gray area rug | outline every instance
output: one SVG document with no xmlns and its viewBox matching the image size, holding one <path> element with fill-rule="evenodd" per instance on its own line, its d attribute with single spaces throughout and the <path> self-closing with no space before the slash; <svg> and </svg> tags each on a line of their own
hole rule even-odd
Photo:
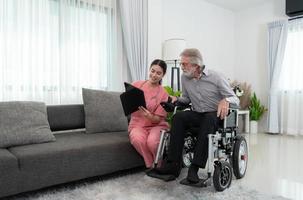
<svg viewBox="0 0 303 200">
<path fill-rule="evenodd" d="M 233 180 L 231 186 L 223 192 L 216 192 L 213 186 L 205 188 L 196 188 L 179 184 L 179 182 L 182 178 L 170 182 L 166 182 L 146 176 L 144 172 L 140 172 L 135 174 L 125 175 L 120 177 L 116 177 L 105 180 L 90 182 L 85 182 L 72 187 L 59 187 L 59 189 L 50 189 L 13 198 L 11 199 L 18 200 L 73 200 L 77 199 L 82 200 L 174 200 L 178 199 L 183 200 L 187 199 L 192 200 L 286 200 L 283 197 L 266 195 L 254 190 L 251 190 L 240 186 L 239 180 Z M 180 177 L 185 177 L 185 169 Z"/>
</svg>

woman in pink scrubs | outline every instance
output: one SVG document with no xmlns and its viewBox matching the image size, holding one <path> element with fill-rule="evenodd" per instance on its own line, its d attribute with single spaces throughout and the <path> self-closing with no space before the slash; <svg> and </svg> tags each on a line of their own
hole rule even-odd
<svg viewBox="0 0 303 200">
<path fill-rule="evenodd" d="M 167 101 L 169 96 L 161 85 L 162 79 L 166 72 L 167 65 L 163 60 L 155 59 L 151 64 L 149 71 L 149 79 L 145 80 L 135 81 L 132 85 L 144 91 L 145 100 L 147 109 L 143 107 L 139 107 L 139 110 L 131 114 L 131 118 L 128 129 L 130 141 L 140 155 L 144 158 L 145 164 L 147 168 L 151 168 L 154 160 L 156 156 L 156 153 L 160 138 L 161 130 L 168 128 L 168 123 L 166 122 L 166 118 L 167 114 L 160 104 L 160 102 Z"/>
</svg>

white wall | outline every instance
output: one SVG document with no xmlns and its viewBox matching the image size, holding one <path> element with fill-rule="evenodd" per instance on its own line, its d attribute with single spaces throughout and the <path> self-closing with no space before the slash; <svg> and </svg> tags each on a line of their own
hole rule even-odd
<svg viewBox="0 0 303 200">
<path fill-rule="evenodd" d="M 151 63 L 154 59 L 158 58 L 162 58 L 162 7 L 162 0 L 149 0 L 148 3 L 148 63 Z"/>
<path fill-rule="evenodd" d="M 263 103 L 267 106 L 268 84 L 268 76 L 266 55 L 267 35 L 267 23 L 286 18 L 285 11 L 285 0 L 273 0 L 252 8 L 246 9 L 239 12 L 234 12 L 222 8 L 201 0 L 154 0 L 149 2 L 150 6 L 149 11 L 149 63 L 155 58 L 162 57 L 162 44 L 164 40 L 171 38 L 184 38 L 187 42 L 187 47 L 199 48 L 204 58 L 205 63 L 209 68 L 214 69 L 223 73 L 232 80 L 246 81 L 252 85 L 252 89 L 257 93 Z M 261 123 L 262 127 L 261 130 L 264 130 L 266 118 L 265 116 Z"/>
<path fill-rule="evenodd" d="M 230 11 L 216 6 L 200 0 L 163 0 L 163 34 L 162 36 L 163 40 L 171 38 L 184 38 L 187 43 L 187 47 L 192 47 L 197 48 L 201 51 L 205 64 L 210 68 L 223 72 L 228 77 L 232 77 L 234 74 L 234 51 L 235 47 L 234 30 L 234 14 Z"/>
<path fill-rule="evenodd" d="M 239 12 L 235 13 L 236 19 L 235 27 L 236 41 L 236 45 L 235 68 L 239 78 L 239 80 L 244 81 L 251 83 L 253 88 L 263 101 L 267 101 L 268 86 L 268 82 L 267 49 L 267 23 L 285 18 L 286 18 L 285 11 L 285 0 L 274 0 L 276 1 L 269 2 L 262 5 Z"/>
<path fill-rule="evenodd" d="M 268 90 L 269 86 L 267 58 L 267 23 L 286 18 L 285 11 L 285 0 L 274 0 L 259 6 L 251 8 L 235 13 L 235 35 L 236 39 L 235 60 L 235 64 L 236 76 L 238 80 L 252 84 L 252 90 L 256 92 L 257 96 L 261 99 L 261 102 L 267 106 Z M 265 130 L 266 124 L 266 114 L 261 121 L 261 131 Z"/>
<path fill-rule="evenodd" d="M 153 0 L 149 9 L 149 63 L 155 58 L 162 57 L 162 45 L 164 40 L 172 38 L 185 38 L 188 47 L 198 48 L 201 52 L 207 67 L 224 73 L 227 77 L 232 79 L 234 75 L 234 54 L 235 48 L 234 25 L 234 13 L 230 11 L 213 5 L 203 1 L 204 0 L 157 0 Z M 164 84 L 169 82 L 164 81 Z"/>
</svg>

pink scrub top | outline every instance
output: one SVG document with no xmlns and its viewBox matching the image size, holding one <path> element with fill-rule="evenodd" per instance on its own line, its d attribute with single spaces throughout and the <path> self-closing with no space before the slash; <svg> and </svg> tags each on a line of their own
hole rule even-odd
<svg viewBox="0 0 303 200">
<path fill-rule="evenodd" d="M 137 111 L 131 114 L 131 119 L 129 125 L 129 132 L 130 132 L 132 128 L 139 127 L 144 127 L 146 128 L 156 126 L 163 126 L 163 128 L 168 128 L 168 124 L 166 120 L 167 113 L 160 104 L 160 102 L 166 102 L 168 98 L 168 94 L 167 93 L 161 85 L 160 85 L 156 87 L 150 87 L 147 83 L 147 81 L 136 81 L 132 83 L 132 85 L 144 91 L 144 93 L 146 104 L 147 109 L 153 114 L 157 115 L 161 118 L 160 122 L 156 124 L 145 118 L 141 112 L 142 111 Z"/>
</svg>

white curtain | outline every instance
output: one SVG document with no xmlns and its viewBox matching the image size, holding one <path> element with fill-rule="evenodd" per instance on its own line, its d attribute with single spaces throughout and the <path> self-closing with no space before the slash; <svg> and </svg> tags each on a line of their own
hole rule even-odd
<svg viewBox="0 0 303 200">
<path fill-rule="evenodd" d="M 303 19 L 296 19 L 298 20 L 293 20 L 288 23 L 288 34 L 283 64 L 279 81 L 279 88 L 280 108 L 281 124 L 279 132 L 294 135 L 303 135 L 303 70 Z"/>
<path fill-rule="evenodd" d="M 148 19 L 147 11 L 148 1 L 146 0 L 119 0 L 119 8 L 121 16 L 121 20 L 123 37 L 123 43 L 125 48 L 124 50 L 126 54 L 128 65 L 130 72 L 132 81 L 139 80 L 143 80 L 147 78 L 148 66 L 147 59 L 148 61 L 147 54 L 147 49 L 148 33 L 147 35 Z"/>
<path fill-rule="evenodd" d="M 303 80 L 302 76 L 303 72 L 303 18 L 290 21 L 276 22 L 269 24 L 269 65 L 270 83 L 269 106 L 268 132 L 275 133 L 282 133 L 294 135 L 303 135 Z"/>
<path fill-rule="evenodd" d="M 279 79 L 281 72 L 283 59 L 285 50 L 285 46 L 287 38 L 287 21 L 283 20 L 284 21 L 279 21 L 273 22 L 268 24 L 268 55 L 269 77 L 270 85 L 269 94 L 268 117 L 268 132 L 273 133 L 279 133 L 281 124 L 280 106 L 279 99 L 279 89 L 278 87 L 279 83 Z"/>
<path fill-rule="evenodd" d="M 0 0 L 0 101 L 21 100 L 27 100 L 42 101 L 48 104 L 82 103 L 81 91 L 82 87 L 99 89 L 110 89 L 109 79 L 115 58 L 116 16 L 116 5 L 115 0 Z"/>
</svg>

